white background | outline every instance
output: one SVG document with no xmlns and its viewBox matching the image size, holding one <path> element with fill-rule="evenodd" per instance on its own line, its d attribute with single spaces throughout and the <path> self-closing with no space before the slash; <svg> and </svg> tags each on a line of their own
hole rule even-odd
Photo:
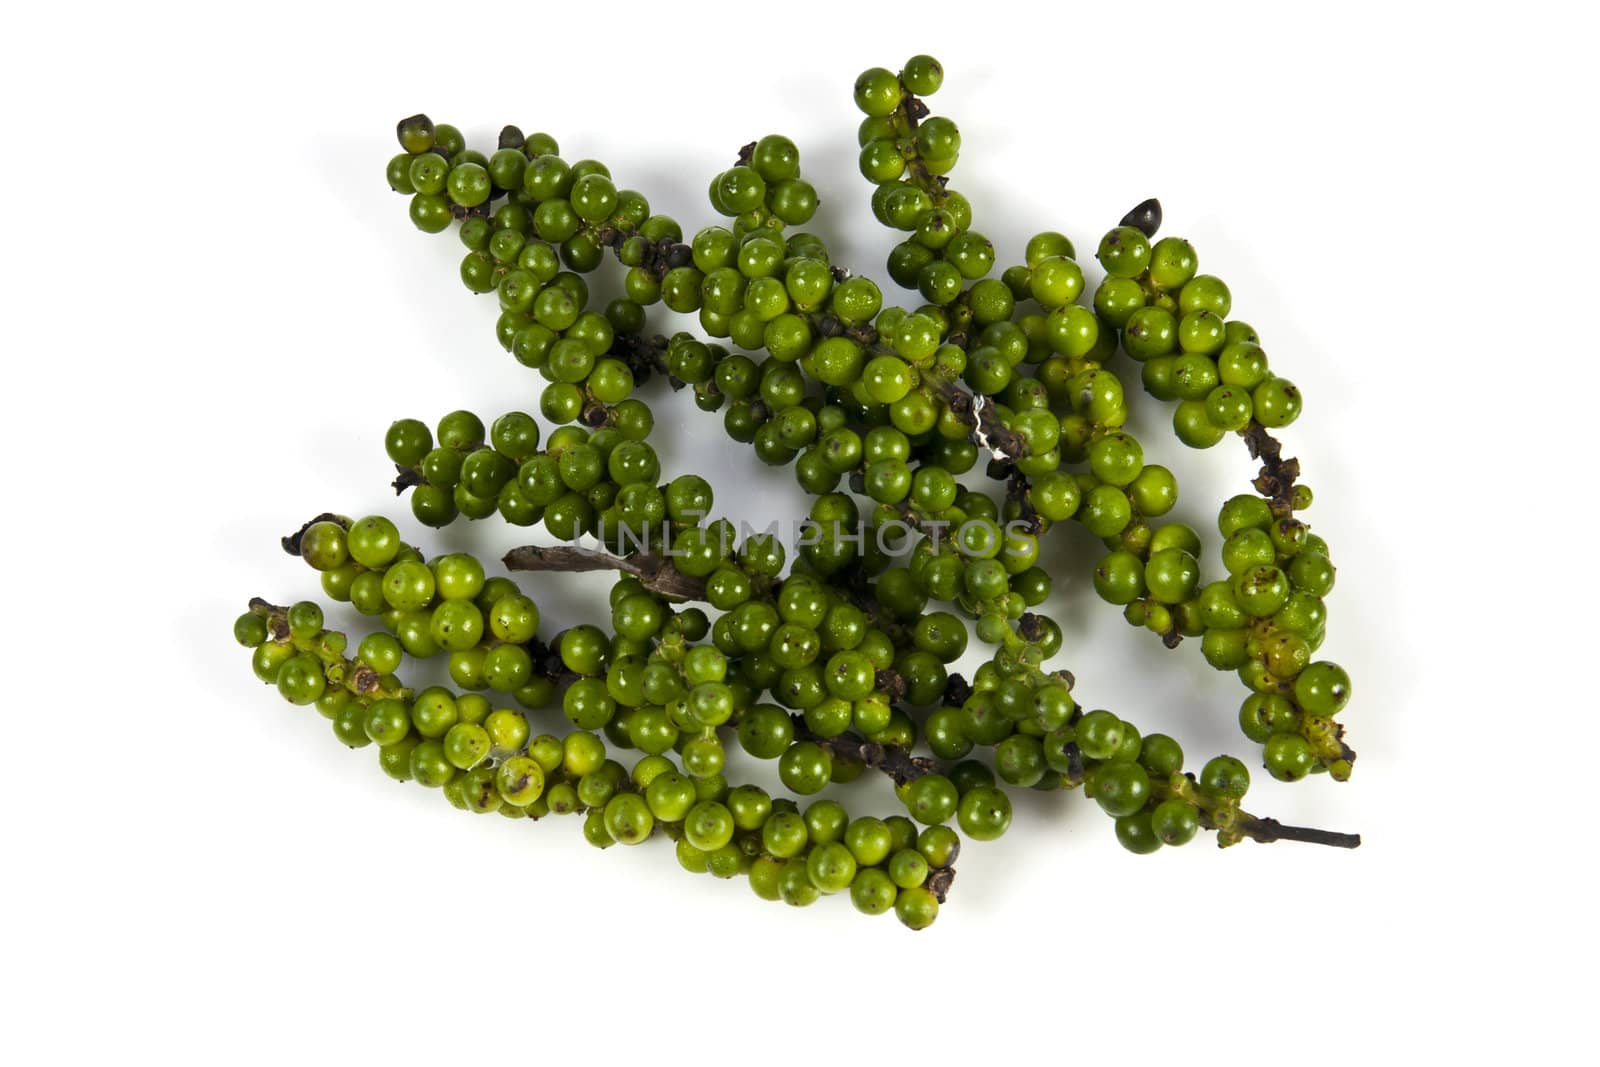
<svg viewBox="0 0 1600 1067">
<path fill-rule="evenodd" d="M 1588 399 L 1595 361 L 1592 24 L 1586 5 L 960 5 L 741 5 L 701 12 L 684 5 L 228 5 L 32 5 L 7 17 L 3 397 L 7 441 L 4 822 L 0 1037 L 8 1062 L 445 1062 L 657 1057 L 654 1062 L 1161 1060 L 1264 1063 L 1571 1055 L 1586 1047 L 1592 992 L 1594 814 L 1592 476 Z M 315 712 L 292 710 L 253 680 L 229 624 L 248 598 L 316 595 L 314 577 L 275 543 L 313 512 L 388 510 L 423 545 L 500 552 L 517 538 L 498 524 L 424 534 L 388 491 L 382 432 L 398 416 L 536 408 L 539 381 L 494 345 L 491 298 L 470 298 L 456 281 L 457 241 L 417 233 L 382 178 L 396 118 L 423 109 L 483 145 L 507 121 L 555 134 L 569 158 L 595 156 L 692 231 L 710 220 L 704 186 L 746 140 L 777 130 L 798 140 L 836 261 L 878 274 L 892 237 L 872 222 L 854 160 L 853 77 L 924 50 L 941 57 L 948 76 L 932 107 L 962 124 L 963 158 L 953 177 L 1008 263 L 1037 228 L 1066 230 L 1087 259 L 1101 231 L 1144 196 L 1163 198 L 1167 232 L 1191 237 L 1308 404 L 1286 439 L 1318 496 L 1310 518 L 1341 566 L 1325 653 L 1350 667 L 1355 780 L 1280 786 L 1257 774 L 1253 810 L 1366 835 L 1354 854 L 1289 844 L 1128 855 L 1081 796 L 1026 797 L 1006 838 L 967 849 L 940 921 L 919 935 L 830 899 L 801 913 L 676 867 L 669 846 L 592 851 L 573 822 L 470 819 L 338 745 Z M 1087 539 L 1062 535 L 1056 602 L 1080 698 L 1181 738 L 1193 761 L 1247 745 L 1232 726 L 1238 683 L 1205 667 L 1192 643 L 1169 655 L 1087 591 Z M 801 501 L 788 473 L 770 474 L 687 401 L 651 387 L 667 472 L 706 471 L 731 517 L 785 518 Z M 1181 515 L 1202 528 L 1253 470 L 1237 443 L 1189 455 L 1138 395 L 1148 455 L 1181 473 Z M 551 580 L 537 589 L 548 630 L 592 614 L 597 586 Z"/>
</svg>

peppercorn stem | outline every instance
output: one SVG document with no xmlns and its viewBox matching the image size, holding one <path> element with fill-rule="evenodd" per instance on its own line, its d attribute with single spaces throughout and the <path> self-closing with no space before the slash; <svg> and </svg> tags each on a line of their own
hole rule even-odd
<svg viewBox="0 0 1600 1067">
<path fill-rule="evenodd" d="M 706 600 L 705 581 L 684 574 L 675 567 L 670 559 L 651 553 L 624 558 L 604 552 L 573 546 L 539 546 L 527 545 L 514 548 L 505 554 L 503 561 L 508 570 L 532 572 L 586 572 L 604 570 L 620 571 L 637 577 L 646 590 L 677 600 Z"/>
<path fill-rule="evenodd" d="M 1296 841 L 1349 849 L 1358 848 L 1362 842 L 1359 834 L 1349 834 L 1283 824 L 1277 820 L 1269 817 L 1242 816 L 1235 824 L 1236 828 L 1255 841 L 1265 843 L 1281 840 Z"/>
</svg>

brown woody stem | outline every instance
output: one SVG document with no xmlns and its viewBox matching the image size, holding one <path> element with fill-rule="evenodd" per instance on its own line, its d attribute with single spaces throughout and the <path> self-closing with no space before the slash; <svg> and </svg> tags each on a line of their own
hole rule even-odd
<svg viewBox="0 0 1600 1067">
<path fill-rule="evenodd" d="M 1286 516 L 1292 513 L 1296 483 L 1300 473 L 1300 465 L 1296 458 L 1282 458 L 1282 445 L 1260 423 L 1252 422 L 1242 434 L 1252 457 L 1261 459 L 1263 464 L 1259 475 L 1253 485 L 1268 500 L 1274 513 L 1279 516 Z"/>
<path fill-rule="evenodd" d="M 1286 825 L 1273 818 L 1243 817 L 1234 824 L 1234 828 L 1258 843 L 1269 843 L 1277 841 L 1296 841 L 1348 849 L 1358 848 L 1362 842 L 1359 834 L 1341 833 L 1311 828 Z"/>
<path fill-rule="evenodd" d="M 901 746 L 877 744 L 849 732 L 832 737 L 823 737 L 810 730 L 801 714 L 791 714 L 796 740 L 813 742 L 828 752 L 830 756 L 864 764 L 868 767 L 886 773 L 899 785 L 942 770 L 945 764 L 936 758 L 915 756 Z"/>
<path fill-rule="evenodd" d="M 606 570 L 620 571 L 635 576 L 647 590 L 669 598 L 681 600 L 705 600 L 706 594 L 705 581 L 682 574 L 668 558 L 650 553 L 624 558 L 599 551 L 570 546 L 528 546 L 511 549 L 503 558 L 504 565 L 511 571 L 573 573 Z"/>
</svg>

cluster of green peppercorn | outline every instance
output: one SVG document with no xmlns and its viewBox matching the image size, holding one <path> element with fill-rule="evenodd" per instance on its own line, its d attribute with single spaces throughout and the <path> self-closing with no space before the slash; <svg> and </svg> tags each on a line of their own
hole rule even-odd
<svg viewBox="0 0 1600 1067">
<path fill-rule="evenodd" d="M 1197 636 L 1206 659 L 1248 686 L 1239 721 L 1274 778 L 1349 777 L 1353 756 L 1334 717 L 1349 698 L 1349 679 L 1335 663 L 1317 660 L 1334 573 L 1326 545 L 1295 515 L 1311 498 L 1269 434 L 1300 414 L 1299 391 L 1271 373 L 1255 331 L 1229 318 L 1232 297 L 1180 238 L 1154 240 L 1160 207 L 1147 201 L 1102 239 L 1097 256 L 1107 276 L 1091 296 L 1068 237 L 1041 232 L 997 279 L 994 246 L 972 227 L 972 205 L 947 183 L 961 146 L 957 126 L 922 103 L 943 81 L 938 62 L 918 55 L 899 72 L 871 69 L 856 81 L 861 173 L 874 183 L 874 215 L 906 236 L 888 255 L 888 278 L 921 298 L 917 307 L 888 306 L 878 285 L 833 263 L 822 240 L 800 231 L 818 206 L 793 142 L 774 134 L 752 143 L 709 186 L 711 206 L 727 220 L 690 237 L 594 160 L 564 161 L 553 138 L 507 127 L 490 156 L 466 148 L 459 131 L 418 116 L 403 121 L 387 178 L 427 233 L 459 225 L 466 288 L 497 297 L 499 343 L 545 379 L 538 414 L 510 411 L 488 423 L 468 411 L 392 424 L 385 445 L 416 519 L 430 528 L 495 515 L 569 545 L 514 550 L 505 561 L 515 571 L 615 569 L 609 626 L 578 625 L 541 640 L 538 609 L 517 584 L 462 553 L 427 559 L 386 518 L 322 516 L 285 543 L 319 572 L 325 594 L 382 623 L 352 649 L 310 601 L 282 608 L 256 600 L 235 627 L 260 676 L 295 704 L 315 704 L 347 745 L 376 744 L 388 774 L 441 790 L 458 808 L 525 819 L 580 812 L 590 842 L 636 844 L 661 831 L 674 839 L 684 868 L 746 876 L 759 896 L 799 904 L 846 890 L 859 910 L 927 926 L 951 886 L 960 839 L 992 841 L 1011 823 L 1009 789 L 1083 788 L 1110 817 L 1124 846 L 1145 853 L 1214 829 L 1221 844 L 1296 838 L 1350 846 L 1355 838 L 1283 826 L 1242 811 L 1248 768 L 1224 755 L 1187 774 L 1178 742 L 1076 702 L 1071 673 L 1046 665 L 1061 649 L 1061 629 L 1037 610 L 1051 593 L 1039 542 L 1054 524 L 1076 520 L 1107 546 L 1092 578 L 1097 593 L 1172 646 Z M 664 479 L 639 385 L 664 375 L 769 465 L 790 467 L 813 502 L 797 545 L 714 518 L 712 488 L 695 474 Z M 1265 460 L 1255 493 L 1230 498 L 1218 514 L 1227 579 L 1201 582 L 1199 532 L 1161 519 L 1177 502 L 1178 483 L 1125 428 L 1128 402 L 1112 361 L 1123 351 L 1140 363 L 1146 391 L 1173 401 L 1178 439 L 1204 448 L 1236 432 Z M 802 798 L 870 772 L 890 775 L 906 813 L 853 819 L 832 799 L 799 802 L 725 779 L 725 743 L 776 763 L 783 789 Z M 408 689 L 397 675 L 406 660 L 446 657 L 453 688 Z M 611 259 L 623 270 L 622 296 L 594 309 L 585 278 Z M 647 333 L 647 308 L 694 316 L 697 332 Z M 993 653 L 968 680 L 950 671 L 974 634 Z"/>
</svg>

